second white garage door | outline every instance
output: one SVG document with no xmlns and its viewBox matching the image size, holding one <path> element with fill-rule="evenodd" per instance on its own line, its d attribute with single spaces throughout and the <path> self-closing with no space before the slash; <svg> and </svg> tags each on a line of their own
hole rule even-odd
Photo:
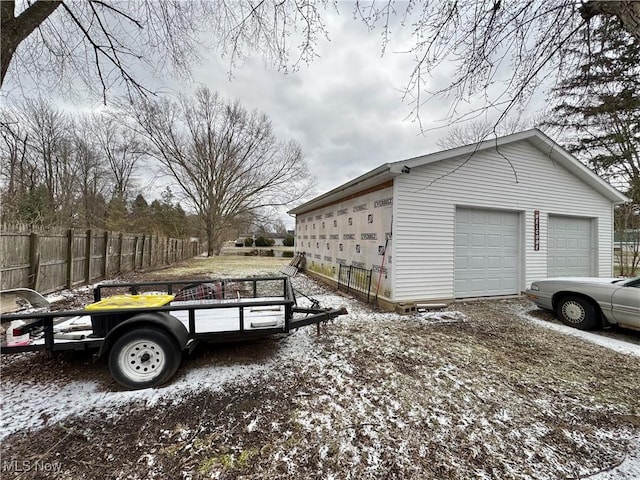
<svg viewBox="0 0 640 480">
<path fill-rule="evenodd" d="M 592 221 L 588 218 L 583 218 L 559 216 L 549 216 L 548 235 L 548 277 L 569 276 L 588 276 L 593 275 L 593 260 L 594 254 L 592 246 Z"/>
<path fill-rule="evenodd" d="M 457 208 L 456 213 L 455 254 L 455 298 L 507 295 L 519 293 L 520 261 L 519 214 L 515 212 Z"/>
</svg>

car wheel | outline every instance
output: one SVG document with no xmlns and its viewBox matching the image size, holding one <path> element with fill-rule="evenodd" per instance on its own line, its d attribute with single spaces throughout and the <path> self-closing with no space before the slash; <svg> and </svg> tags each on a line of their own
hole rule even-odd
<svg viewBox="0 0 640 480">
<path fill-rule="evenodd" d="M 567 325 L 582 330 L 593 330 L 599 326 L 598 316 L 596 308 L 593 303 L 586 299 L 578 296 L 566 296 L 561 299 L 557 307 L 557 315 L 562 322 Z"/>
<path fill-rule="evenodd" d="M 114 342 L 109 354 L 109 367 L 112 377 L 120 384 L 128 389 L 138 389 L 158 386 L 169 380 L 179 367 L 181 356 L 180 351 L 175 341 L 166 333 L 160 329 L 148 328 L 139 328 L 125 333 Z"/>
</svg>

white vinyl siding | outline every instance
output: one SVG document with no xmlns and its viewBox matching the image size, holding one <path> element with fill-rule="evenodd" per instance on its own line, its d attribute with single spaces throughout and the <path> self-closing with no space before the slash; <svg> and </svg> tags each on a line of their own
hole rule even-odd
<svg viewBox="0 0 640 480">
<path fill-rule="evenodd" d="M 461 208 L 456 210 L 455 255 L 455 298 L 461 298 L 504 295 L 509 295 L 518 293 L 520 263 L 519 216 L 518 212 L 510 212 Z"/>
<path fill-rule="evenodd" d="M 470 157 L 460 157 L 412 168 L 409 174 L 402 174 L 394 179 L 394 203 L 393 280 L 395 301 L 414 301 L 436 299 L 449 299 L 455 297 L 455 207 L 509 210 L 522 212 L 522 230 L 520 239 L 523 262 L 520 268 L 517 291 L 524 289 L 531 281 L 547 277 L 548 215 L 582 216 L 598 218 L 598 227 L 593 239 L 595 264 L 594 275 L 612 275 L 612 203 L 525 140 L 500 147 L 499 151 L 482 151 Z M 534 248 L 534 210 L 539 210 L 539 249 Z"/>
<path fill-rule="evenodd" d="M 592 219 L 560 216 L 549 216 L 548 277 L 569 276 L 593 276 L 593 262 Z"/>
</svg>

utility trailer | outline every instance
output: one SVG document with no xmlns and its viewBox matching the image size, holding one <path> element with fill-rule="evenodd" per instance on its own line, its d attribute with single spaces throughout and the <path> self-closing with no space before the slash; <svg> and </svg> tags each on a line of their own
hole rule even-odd
<svg viewBox="0 0 640 480">
<path fill-rule="evenodd" d="M 284 333 L 300 327 L 324 322 L 347 313 L 345 309 L 322 309 L 318 302 L 308 297 L 312 305 L 307 308 L 299 306 L 289 276 L 276 277 L 258 277 L 233 279 L 101 284 L 94 288 L 94 302 L 82 310 L 66 311 L 50 311 L 44 306 L 48 302 L 35 291 L 23 289 L 2 292 L 3 297 L 13 295 L 27 299 L 33 305 L 40 304 L 38 311 L 1 315 L 2 326 L 11 326 L 12 341 L 2 341 L 0 353 L 5 354 L 30 351 L 94 350 L 96 359 L 107 355 L 111 376 L 126 389 L 138 389 L 158 386 L 168 381 L 179 367 L 183 353 L 190 353 L 200 341 L 223 342 L 255 338 Z"/>
</svg>

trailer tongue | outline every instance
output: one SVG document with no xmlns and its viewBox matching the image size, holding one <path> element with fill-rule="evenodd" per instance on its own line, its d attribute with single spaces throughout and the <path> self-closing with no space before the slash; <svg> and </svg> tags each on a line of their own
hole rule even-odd
<svg viewBox="0 0 640 480">
<path fill-rule="evenodd" d="M 279 334 L 308 325 L 319 324 L 347 313 L 345 309 L 322 309 L 313 301 L 310 307 L 298 306 L 289 276 L 192 281 L 103 284 L 94 289 L 94 302 L 82 310 L 68 311 L 41 311 L 3 315 L 1 321 L 4 327 L 20 324 L 12 328 L 13 338 L 21 338 L 20 342 L 4 341 L 0 347 L 0 353 L 5 354 L 28 351 L 95 350 L 97 358 L 107 354 L 109 367 L 112 377 L 127 389 L 137 389 L 158 386 L 168 381 L 179 367 L 183 351 L 191 352 L 199 341 L 222 342 Z M 20 296 L 20 291 L 1 292 Z M 109 296 L 102 295 L 108 291 L 116 293 Z"/>
</svg>

